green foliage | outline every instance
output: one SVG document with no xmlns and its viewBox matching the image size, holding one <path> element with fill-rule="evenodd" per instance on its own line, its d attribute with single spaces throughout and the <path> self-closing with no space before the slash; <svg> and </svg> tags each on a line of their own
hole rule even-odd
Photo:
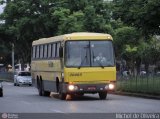
<svg viewBox="0 0 160 119">
<path fill-rule="evenodd" d="M 58 34 L 62 34 L 76 32 L 84 31 L 83 21 L 84 17 L 84 15 L 80 10 L 79 12 L 75 12 L 71 15 L 67 16 L 69 17 L 64 18 L 60 21 L 59 30 L 60 33 Z"/>
<path fill-rule="evenodd" d="M 148 63 L 153 64 L 159 61 L 160 61 L 160 46 L 157 46 L 158 43 L 153 41 L 155 40 L 153 39 L 149 42 L 151 43 L 147 43 L 143 41 L 141 41 L 138 47 L 138 53 L 137 53 L 141 58 L 143 62 L 147 62 Z"/>
<path fill-rule="evenodd" d="M 131 53 L 137 52 L 137 47 L 133 47 L 133 49 L 130 45 L 126 45 L 126 47 L 125 51 Z"/>
<path fill-rule="evenodd" d="M 122 53 L 122 57 L 127 60 L 130 61 L 132 62 L 130 63 L 135 63 L 134 62 L 137 57 L 137 53 L 138 49 L 137 51 L 138 47 L 134 46 L 132 47 L 129 45 L 125 45 L 125 48 Z M 130 65 L 131 65 L 132 64 L 130 64 Z M 133 65 L 134 65 L 135 64 L 133 64 Z"/>
<path fill-rule="evenodd" d="M 113 33 L 112 27 L 109 24 L 110 14 L 111 10 L 108 5 L 103 3 L 103 0 L 98 0 L 100 1 L 94 0 L 93 1 L 87 0 L 78 0 L 80 1 L 74 0 L 60 0 L 62 1 L 54 0 L 16 0 L 10 1 L 12 0 L 7 0 L 6 2 L 6 6 L 3 14 L 1 14 L 0 18 L 1 20 L 5 20 L 4 28 L 4 32 L 3 33 L 8 35 L 10 40 L 9 41 L 10 43 L 14 43 L 15 45 L 15 52 L 17 59 L 21 59 L 24 63 L 30 61 L 31 44 L 33 40 L 35 40 L 44 37 L 48 37 L 56 35 L 74 32 L 86 31 L 99 32 L 104 32 Z"/>
<path fill-rule="evenodd" d="M 113 3 L 104 2 L 103 0 L 60 0 L 62 1 L 56 0 L 7 0 L 5 10 L 4 8 L 4 13 L 0 15 L 0 20 L 5 20 L 5 24 L 0 24 L 0 41 L 7 44 L 11 45 L 11 43 L 15 43 L 15 50 L 16 58 L 20 59 L 24 62 L 30 61 L 31 45 L 32 41 L 43 37 L 47 37 L 74 32 L 86 32 L 84 31 L 93 32 L 97 32 L 108 33 L 112 35 L 114 39 L 115 49 L 117 58 L 125 57 L 129 63 L 130 62 L 135 62 L 136 58 L 145 59 L 148 57 L 153 58 L 148 60 L 148 62 L 156 62 L 160 59 L 159 56 L 160 46 L 152 47 L 150 46 L 155 46 L 155 42 L 150 42 L 154 40 L 151 38 L 152 34 L 159 33 L 160 19 L 160 13 L 159 9 L 160 5 L 160 0 L 113 0 Z M 136 47 L 137 51 L 131 51 Z M 142 42 L 145 38 L 147 42 Z M 1 1 L 2 4 L 6 1 Z"/>
<path fill-rule="evenodd" d="M 141 29 L 142 34 L 146 35 L 155 34 L 155 33 L 160 34 L 159 26 L 160 24 L 160 8 L 159 10 L 160 5 L 160 1 L 158 0 L 124 0 L 113 0 L 115 9 L 114 10 L 113 15 L 115 19 L 119 19 L 120 18 L 123 22 L 128 24 L 132 26 L 134 26 L 140 29 Z"/>
<path fill-rule="evenodd" d="M 122 56 L 123 53 L 123 56 L 125 52 L 126 54 L 126 45 L 128 45 L 134 47 L 139 43 L 139 34 L 137 30 L 133 27 L 124 27 L 116 29 L 115 34 L 114 42 L 116 51 L 117 57 L 119 57 L 119 60 Z"/>
</svg>

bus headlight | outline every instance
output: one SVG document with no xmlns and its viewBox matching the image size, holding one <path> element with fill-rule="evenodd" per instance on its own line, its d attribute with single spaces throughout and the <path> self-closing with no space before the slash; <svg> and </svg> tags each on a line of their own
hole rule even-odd
<svg viewBox="0 0 160 119">
<path fill-rule="evenodd" d="M 115 88 L 114 84 L 110 83 L 112 84 L 109 84 L 109 90 L 113 90 Z"/>
<path fill-rule="evenodd" d="M 74 85 L 69 85 L 68 88 L 71 92 L 72 91 L 74 90 Z"/>
<path fill-rule="evenodd" d="M 68 88 L 70 91 L 77 90 L 78 90 L 78 86 L 70 85 L 69 84 Z"/>
</svg>

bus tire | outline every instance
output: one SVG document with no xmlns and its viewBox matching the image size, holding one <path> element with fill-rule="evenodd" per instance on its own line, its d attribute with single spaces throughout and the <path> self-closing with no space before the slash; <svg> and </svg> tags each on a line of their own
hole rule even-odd
<svg viewBox="0 0 160 119">
<path fill-rule="evenodd" d="M 107 96 L 107 92 L 99 92 L 99 97 L 101 100 L 105 100 Z"/>
<path fill-rule="evenodd" d="M 60 82 L 58 88 L 59 86 L 59 97 L 61 100 L 65 100 L 67 95 L 67 94 L 62 92 L 62 86 L 60 84 Z"/>
<path fill-rule="evenodd" d="M 56 90 L 58 93 L 60 88 L 59 87 L 60 85 L 59 84 L 59 80 L 60 79 L 56 78 Z"/>
<path fill-rule="evenodd" d="M 40 80 L 39 79 L 37 84 L 39 85 L 37 85 L 38 87 L 39 96 L 42 96 L 42 86 L 40 85 L 42 85 Z"/>
<path fill-rule="evenodd" d="M 50 92 L 49 91 L 45 91 L 44 89 L 44 85 L 42 80 L 40 80 L 40 85 L 39 90 L 40 88 L 39 92 L 40 96 L 49 96 L 50 94 Z"/>
<path fill-rule="evenodd" d="M 0 97 L 3 97 L 3 89 L 0 89 Z"/>
<path fill-rule="evenodd" d="M 65 100 L 67 95 L 66 93 L 59 93 L 59 96 L 61 100 Z"/>
<path fill-rule="evenodd" d="M 37 87 L 39 96 L 42 96 L 42 87 L 41 84 L 42 86 L 41 81 L 37 75 Z"/>
<path fill-rule="evenodd" d="M 48 91 L 43 91 L 43 96 L 48 96 L 46 97 L 50 96 L 50 92 Z"/>
</svg>

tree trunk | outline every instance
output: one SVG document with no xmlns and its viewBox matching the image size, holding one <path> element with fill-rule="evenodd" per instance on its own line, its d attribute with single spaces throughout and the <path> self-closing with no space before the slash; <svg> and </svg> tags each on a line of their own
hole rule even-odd
<svg viewBox="0 0 160 119">
<path fill-rule="evenodd" d="M 145 62 L 145 70 L 148 76 L 149 72 L 149 63 L 147 62 Z"/>
<path fill-rule="evenodd" d="M 141 60 L 142 59 L 138 58 L 136 60 L 136 75 L 139 75 L 140 73 L 141 64 Z"/>
</svg>

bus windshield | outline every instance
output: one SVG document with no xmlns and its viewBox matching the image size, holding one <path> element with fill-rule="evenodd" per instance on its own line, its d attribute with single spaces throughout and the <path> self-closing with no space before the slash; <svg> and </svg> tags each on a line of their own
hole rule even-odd
<svg viewBox="0 0 160 119">
<path fill-rule="evenodd" d="M 68 67 L 75 67 L 79 68 L 84 67 L 102 67 L 102 68 L 106 67 L 110 67 L 114 66 L 114 57 L 112 41 L 105 40 L 107 41 L 101 40 L 95 41 L 89 41 L 85 40 L 87 41 L 68 41 L 66 42 L 65 53 L 65 66 Z"/>
</svg>

